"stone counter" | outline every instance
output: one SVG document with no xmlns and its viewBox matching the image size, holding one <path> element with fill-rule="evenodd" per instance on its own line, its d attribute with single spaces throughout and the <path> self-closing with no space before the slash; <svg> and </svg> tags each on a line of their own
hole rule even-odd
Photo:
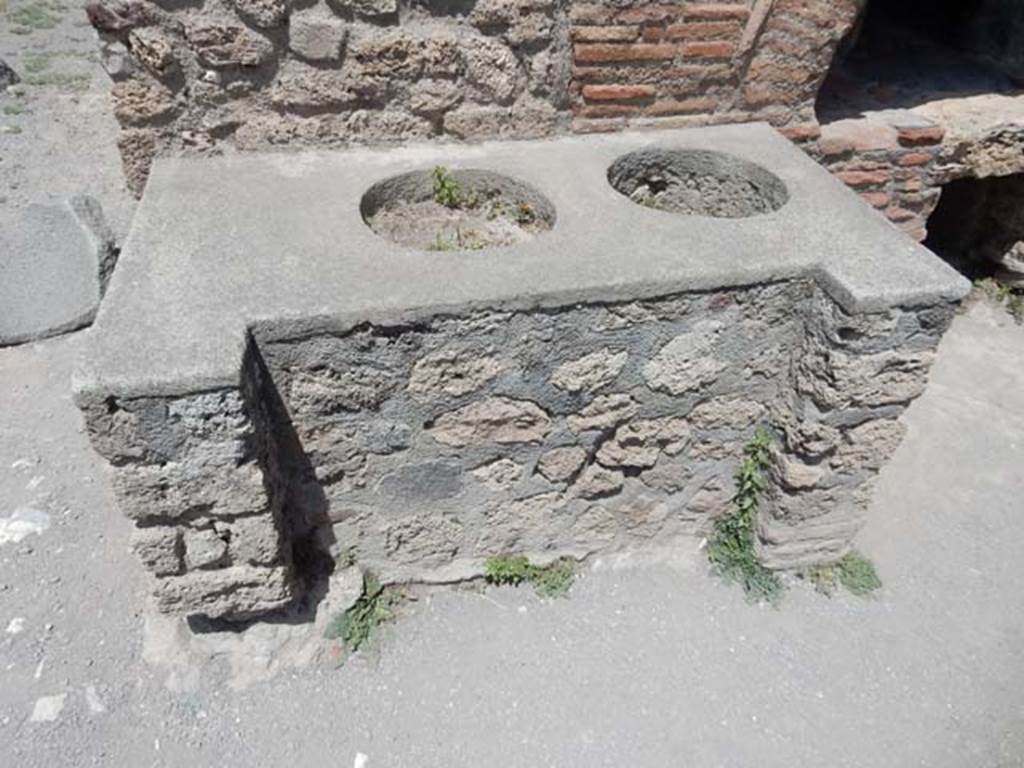
<svg viewBox="0 0 1024 768">
<path fill-rule="evenodd" d="M 682 545 L 728 508 L 741 447 L 758 425 L 776 434 L 776 465 L 759 525 L 761 555 L 771 567 L 795 568 L 843 555 L 860 524 L 873 477 L 902 437 L 898 415 L 923 389 L 935 348 L 968 285 L 930 253 L 898 232 L 840 183 L 765 125 L 446 147 L 165 161 L 158 163 L 96 324 L 76 387 L 95 447 L 113 464 L 120 504 L 138 524 L 136 548 L 154 580 L 164 610 L 243 619 L 276 610 L 300 595 L 317 547 L 326 540 L 387 580 L 453 580 L 479 574 L 487 556 L 515 552 L 542 558 L 642 547 Z M 439 164 L 505 173 L 530 185 L 551 201 L 556 217 L 552 230 L 510 248 L 431 253 L 406 250 L 377 237 L 359 217 L 361 195 L 376 181 Z M 637 205 L 608 184 L 608 167 L 626 153 L 655 149 L 712 151 L 756 163 L 779 180 L 785 192 L 776 211 L 729 219 L 681 215 Z"/>
</svg>

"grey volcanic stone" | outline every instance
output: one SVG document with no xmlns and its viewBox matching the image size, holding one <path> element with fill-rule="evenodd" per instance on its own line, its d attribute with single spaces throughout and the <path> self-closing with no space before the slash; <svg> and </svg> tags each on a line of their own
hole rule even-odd
<svg viewBox="0 0 1024 768">
<path fill-rule="evenodd" d="M 89 324 L 95 316 L 104 287 L 117 257 L 113 238 L 96 200 L 76 197 L 64 206 L 33 205 L 9 211 L 0 218 L 0 346 L 35 340 L 77 329 Z"/>
<path fill-rule="evenodd" d="M 401 466 L 397 471 L 382 478 L 378 489 L 380 493 L 388 497 L 411 502 L 418 500 L 436 501 L 457 495 L 462 487 L 462 472 L 459 463 L 447 461 L 438 461 L 421 464 Z"/>
<path fill-rule="evenodd" d="M 4 60 L 0 59 L 0 90 L 4 89 L 21 81 L 18 75 Z"/>
</svg>

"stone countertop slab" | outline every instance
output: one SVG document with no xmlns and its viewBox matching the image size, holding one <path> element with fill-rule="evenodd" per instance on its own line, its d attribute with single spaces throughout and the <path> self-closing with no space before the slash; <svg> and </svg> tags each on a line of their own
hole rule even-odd
<svg viewBox="0 0 1024 768">
<path fill-rule="evenodd" d="M 694 129 L 579 136 L 547 140 L 458 145 L 434 143 L 400 148 L 278 154 L 244 154 L 213 158 L 157 161 L 75 380 L 82 394 L 172 395 L 238 384 L 240 358 L 251 328 L 271 324 L 276 338 L 327 329 L 341 330 L 363 322 L 398 323 L 437 313 L 461 313 L 480 307 L 527 309 L 599 301 L 620 301 L 685 291 L 741 286 L 811 274 L 849 312 L 959 300 L 970 290 L 968 282 L 921 245 L 901 233 L 819 165 L 764 123 Z M 360 198 L 373 183 L 410 170 L 427 170 L 437 165 L 494 170 L 532 184 L 554 204 L 558 218 L 551 231 L 513 247 L 467 252 L 423 252 L 404 249 L 375 235 L 361 219 Z M 746 158 L 774 172 L 787 186 L 791 199 L 776 212 L 742 219 L 722 219 L 674 214 L 637 205 L 613 189 L 607 181 L 607 166 L 624 153 L 650 147 L 713 150 Z"/>
</svg>

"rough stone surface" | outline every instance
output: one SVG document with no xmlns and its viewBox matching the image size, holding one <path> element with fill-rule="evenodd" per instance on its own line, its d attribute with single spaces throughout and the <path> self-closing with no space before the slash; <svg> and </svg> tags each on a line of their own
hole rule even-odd
<svg viewBox="0 0 1024 768">
<path fill-rule="evenodd" d="M 578 359 L 564 363 L 553 371 L 551 380 L 555 387 L 571 392 L 585 391 L 590 392 L 597 390 L 614 381 L 626 362 L 629 353 L 624 352 L 614 353 L 606 348 Z"/>
<path fill-rule="evenodd" d="M 549 431 L 550 420 L 547 414 L 533 402 L 498 396 L 488 398 L 441 415 L 430 430 L 431 436 L 440 443 L 458 447 L 477 444 L 496 443 L 503 444 L 540 442 Z"/>
<path fill-rule="evenodd" d="M 0 750 L 24 765 L 76 766 L 102 748 L 105 763 L 121 767 L 154 762 L 231 766 L 242 752 L 271 765 L 351 766 L 357 750 L 369 756 L 368 766 L 431 766 L 453 762 L 475 766 L 592 768 L 601 764 L 655 766 L 747 762 L 766 768 L 854 764 L 879 768 L 1011 764 L 1024 750 L 1018 715 L 1024 698 L 1015 681 L 1024 651 L 1013 639 L 1024 633 L 1017 553 L 1024 529 L 1018 503 L 1024 492 L 1020 465 L 1024 424 L 1024 331 L 998 310 L 978 305 L 945 335 L 928 390 L 905 414 L 909 435 L 883 473 L 857 546 L 877 564 L 885 587 L 871 601 L 840 594 L 828 601 L 802 583 L 789 590 L 779 610 L 752 609 L 739 589 L 710 577 L 697 540 L 678 541 L 667 564 L 609 554 L 584 564 L 568 600 L 545 601 L 526 588 L 419 590 L 383 634 L 381 653 L 339 661 L 322 637 L 327 621 L 349 606 L 332 586 L 313 621 L 259 622 L 242 630 L 193 633 L 183 618 L 159 618 L 175 632 L 154 631 L 155 618 L 142 608 L 143 573 L 125 544 L 130 525 L 114 513 L 103 466 L 92 456 L 66 390 L 83 335 L 3 351 L 0 387 L 8 438 L 0 442 L 0 477 L 8 510 L 41 499 L 54 519 L 50 530 L 0 547 L 5 616 L 24 617 L 22 633 L 3 635 L 7 664 L 0 708 L 11 715 Z M 27 723 L 37 698 L 68 692 L 64 711 L 54 724 Z M 603 500 L 578 518 L 580 536 L 601 534 Z M 953 702 L 957 715 L 938 728 L 933 702 Z M 298 641 L 329 647 L 323 657 L 292 654 Z M 34 679 L 43 637 L 46 660 L 40 680 Z M 609 735 L 590 744 L 578 737 L 589 730 Z M 93 685 L 107 712 L 93 714 Z M 141 733 L 160 734 L 160 755 Z M 30 490 L 28 481 L 40 473 L 47 479 Z"/>
<path fill-rule="evenodd" d="M 413 5 L 400 15 L 396 0 L 326 0 L 296 4 L 288 0 L 228 0 L 205 6 L 102 2 L 91 3 L 90 20 L 100 34 L 106 69 L 114 83 L 118 100 L 154 88 L 153 77 L 175 92 L 177 110 L 116 110 L 115 115 L 122 126 L 121 151 L 131 190 L 140 195 L 154 154 L 215 152 L 224 143 L 243 149 L 287 146 L 390 142 L 448 134 L 460 137 L 545 136 L 568 128 L 571 117 L 566 106 L 569 64 L 567 9 L 560 4 L 530 0 L 507 0 L 473 9 Z M 151 128 L 145 142 L 132 131 Z"/>
<path fill-rule="evenodd" d="M 111 94 L 114 106 L 114 114 L 125 125 L 139 125 L 167 118 L 173 113 L 175 106 L 173 95 L 170 91 L 158 83 L 146 82 L 135 80 L 125 80 L 114 85 Z"/>
<path fill-rule="evenodd" d="M 717 321 L 701 320 L 689 331 L 676 337 L 663 347 L 653 359 L 646 364 L 643 371 L 644 376 L 651 388 L 666 391 L 675 396 L 691 390 L 695 390 L 712 381 L 726 366 L 725 362 L 715 357 L 715 348 L 722 326 Z"/>
<path fill-rule="evenodd" d="M 272 28 L 280 25 L 287 19 L 290 5 L 289 0 L 230 0 L 231 4 L 242 18 L 247 20 L 256 26 L 264 28 Z"/>
<path fill-rule="evenodd" d="M 325 9 L 315 7 L 310 9 L 296 12 L 291 15 L 289 22 L 289 43 L 291 50 L 304 59 L 323 62 L 337 61 L 341 57 L 349 32 L 348 25 Z"/>
<path fill-rule="evenodd" d="M 185 564 L 189 570 L 204 568 L 216 567 L 222 563 L 227 553 L 227 542 L 211 529 L 189 530 L 184 534 Z"/>
<path fill-rule="evenodd" d="M 510 490 L 521 477 L 523 470 L 522 466 L 507 458 L 501 458 L 488 463 L 477 468 L 472 471 L 473 476 L 480 480 L 492 490 L 499 491 Z"/>
<path fill-rule="evenodd" d="M 128 36 L 130 47 L 131 55 L 153 74 L 159 77 L 167 74 L 178 63 L 174 51 L 174 43 L 172 38 L 158 28 L 148 27 L 131 30 Z"/>
<path fill-rule="evenodd" d="M 294 598 L 298 586 L 293 577 L 289 535 L 303 532 L 303 521 L 285 522 L 284 509 L 290 481 L 284 474 L 290 455 L 271 408 L 264 403 L 265 380 L 257 363 L 251 359 L 246 365 L 240 390 L 222 390 L 176 398 L 80 399 L 94 447 L 114 465 L 113 486 L 122 511 L 140 525 L 133 544 L 145 566 L 155 576 L 154 591 L 158 604 L 166 611 L 239 619 L 280 609 Z"/>
<path fill-rule="evenodd" d="M 617 493 L 623 486 L 623 475 L 619 472 L 611 470 L 596 464 L 590 464 L 581 474 L 571 488 L 571 494 L 588 499 L 593 499 Z"/>
<path fill-rule="evenodd" d="M 610 428 L 633 417 L 639 411 L 639 404 L 631 396 L 624 394 L 599 395 L 577 413 L 567 416 L 567 423 L 570 429 L 575 432 L 583 432 L 589 430 L 600 430 Z"/>
<path fill-rule="evenodd" d="M 502 368 L 500 362 L 489 356 L 479 356 L 468 350 L 443 350 L 431 354 L 418 361 L 413 368 L 408 387 L 415 395 L 430 398 L 463 395 L 478 389 L 501 372 Z"/>
<path fill-rule="evenodd" d="M 148 114 L 118 110 L 125 176 L 133 193 L 141 194 L 153 156 L 244 149 L 384 143 L 436 137 L 475 140 L 499 137 L 534 138 L 572 131 L 585 134 L 639 128 L 720 125 L 761 120 L 776 126 L 860 194 L 864 201 L 913 238 L 923 240 L 942 185 L 951 179 L 1018 173 L 1024 170 L 1024 134 L 1018 120 L 1024 101 L 1011 87 L 1022 71 L 1020 12 L 1000 0 L 990 0 L 961 19 L 957 50 L 927 40 L 930 24 L 907 37 L 904 62 L 882 54 L 866 74 L 846 65 L 848 54 L 864 40 L 865 0 L 819 0 L 657 4 L 625 0 L 604 4 L 542 0 L 489 0 L 467 4 L 411 5 L 400 12 L 397 0 L 320 0 L 293 5 L 292 0 L 223 0 L 208 4 L 98 1 L 88 3 L 87 15 L 99 34 L 104 66 L 116 85 L 156 77 L 175 90 L 178 109 Z M 945 74 L 921 87 L 915 74 L 934 70 Z M 293 65 L 304 62 L 317 65 L 302 72 Z"/>
<path fill-rule="evenodd" d="M 583 466 L 587 458 L 587 451 L 579 446 L 565 446 L 551 449 L 542 455 L 537 462 L 537 471 L 548 480 L 552 482 L 564 482 L 570 480 Z"/>
<path fill-rule="evenodd" d="M 613 437 L 602 445 L 597 454 L 597 461 L 606 466 L 619 467 L 648 468 L 654 466 L 661 451 L 671 455 L 679 453 L 685 446 L 690 434 L 688 422 L 684 418 L 674 417 L 667 417 L 662 419 L 650 420 L 638 420 L 617 428 Z"/>
<path fill-rule="evenodd" d="M 192 613 L 197 605 L 201 605 L 203 615 L 213 618 L 245 619 L 287 606 L 295 597 L 286 569 L 252 568 L 237 566 L 218 570 L 191 572 L 181 576 L 161 578 L 156 581 L 155 599 L 160 610 L 169 613 Z"/>
<path fill-rule="evenodd" d="M 814 466 L 801 463 L 781 456 L 778 462 L 778 470 L 781 483 L 788 489 L 798 491 L 814 487 L 820 481 L 824 474 L 824 470 Z"/>
<path fill-rule="evenodd" d="M 268 370 L 250 365 L 242 394 L 225 391 L 168 400 L 137 399 L 85 406 L 94 445 L 118 466 L 114 484 L 126 513 L 146 524 L 147 545 L 136 544 L 142 561 L 157 577 L 157 594 L 164 609 L 238 617 L 275 609 L 287 603 L 289 562 L 281 514 L 290 503 L 308 505 L 313 497 L 335 522 L 334 538 L 361 563 L 389 578 L 435 578 L 442 573 L 469 573 L 484 557 L 503 552 L 592 552 L 693 534 L 728 507 L 741 446 L 759 425 L 778 431 L 777 477 L 764 504 L 759 528 L 761 553 L 773 566 L 794 567 L 841 554 L 860 525 L 872 478 L 903 437 L 897 416 L 911 391 L 900 377 L 879 375 L 879 358 L 888 370 L 924 370 L 952 311 L 948 308 L 849 315 L 806 280 L 695 297 L 688 294 L 615 305 L 574 306 L 555 313 L 487 312 L 435 319 L 407 328 L 369 325 L 347 332 L 278 337 L 270 327 L 261 330 L 260 355 Z M 674 394 L 649 387 L 652 360 L 678 365 L 679 339 L 692 339 L 705 306 L 730 306 L 731 326 L 742 329 L 756 321 L 760 332 L 734 337 L 715 326 L 718 377 L 703 384 L 714 396 L 695 394 L 689 384 Z M 552 382 L 588 348 L 603 360 L 609 348 L 629 349 L 614 373 L 626 391 L 594 394 L 587 388 L 611 386 L 606 372 L 570 394 Z M 282 393 L 300 453 L 266 429 L 275 419 L 256 398 L 270 386 Z M 318 481 L 312 497 L 295 484 L 310 464 Z M 598 435 L 594 448 L 557 442 L 574 433 Z M 348 375 L 329 374 L 332 389 L 309 383 L 324 380 L 327 360 Z M 756 381 L 748 377 L 742 363 L 763 358 Z M 832 396 L 833 391 L 862 393 L 870 377 L 870 396 Z M 270 580 L 258 589 L 254 574 L 261 569 Z"/>
<path fill-rule="evenodd" d="M 137 529 L 132 535 L 132 548 L 147 569 L 157 577 L 176 575 L 182 571 L 182 542 L 181 531 L 175 528 L 169 529 L 160 525 L 159 527 Z"/>
<path fill-rule="evenodd" d="M 6 211 L 0 221 L 0 325 L 0 346 L 26 342 L 74 330 L 91 323 L 117 257 L 114 241 L 97 202 L 88 198 L 75 198 L 63 206 L 32 205 Z"/>
<path fill-rule="evenodd" d="M 254 67 L 269 61 L 273 52 L 273 47 L 268 40 L 240 25 L 225 23 L 210 23 L 198 21 L 189 25 L 186 30 L 187 39 L 202 63 L 212 68 Z"/>
<path fill-rule="evenodd" d="M 758 422 L 765 414 L 765 407 L 760 403 L 743 398 L 716 398 L 698 404 L 690 414 L 689 420 L 695 427 L 703 429 L 725 428 L 734 429 L 745 429 Z"/>
<path fill-rule="evenodd" d="M 398 8 L 396 0 L 332 0 L 333 6 L 340 10 L 353 12 L 361 16 L 370 17 L 388 16 L 396 13 Z"/>
<path fill-rule="evenodd" d="M 437 514 L 424 514 L 407 516 L 388 526 L 384 533 L 386 554 L 399 563 L 410 563 L 422 566 L 441 565 L 450 560 L 458 550 L 458 545 L 463 533 L 463 526 L 457 521 Z"/>
<path fill-rule="evenodd" d="M 543 549 L 546 541 L 550 540 L 555 532 L 563 529 L 566 521 L 561 513 L 567 501 L 558 492 L 548 492 L 500 504 L 486 514 L 486 524 L 473 548 L 482 555 L 490 556 L 508 553 L 538 551 Z"/>
</svg>

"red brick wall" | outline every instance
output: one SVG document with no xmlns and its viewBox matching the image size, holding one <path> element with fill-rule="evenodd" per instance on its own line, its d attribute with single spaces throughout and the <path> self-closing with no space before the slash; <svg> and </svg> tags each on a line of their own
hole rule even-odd
<svg viewBox="0 0 1024 768">
<path fill-rule="evenodd" d="M 824 165 L 855 191 L 868 203 L 883 213 L 896 225 L 918 240 L 925 240 L 927 219 L 937 206 L 940 192 L 936 166 L 938 151 L 944 136 L 942 128 L 916 123 L 911 125 L 887 124 L 848 118 L 823 127 L 816 149 Z"/>
<path fill-rule="evenodd" d="M 788 130 L 796 138 L 816 138 L 813 104 L 837 45 L 855 19 L 863 0 L 683 0 L 675 3 L 573 3 L 570 14 L 573 63 L 570 97 L 576 131 L 615 130 L 631 125 L 688 124 L 765 120 Z"/>
</svg>

